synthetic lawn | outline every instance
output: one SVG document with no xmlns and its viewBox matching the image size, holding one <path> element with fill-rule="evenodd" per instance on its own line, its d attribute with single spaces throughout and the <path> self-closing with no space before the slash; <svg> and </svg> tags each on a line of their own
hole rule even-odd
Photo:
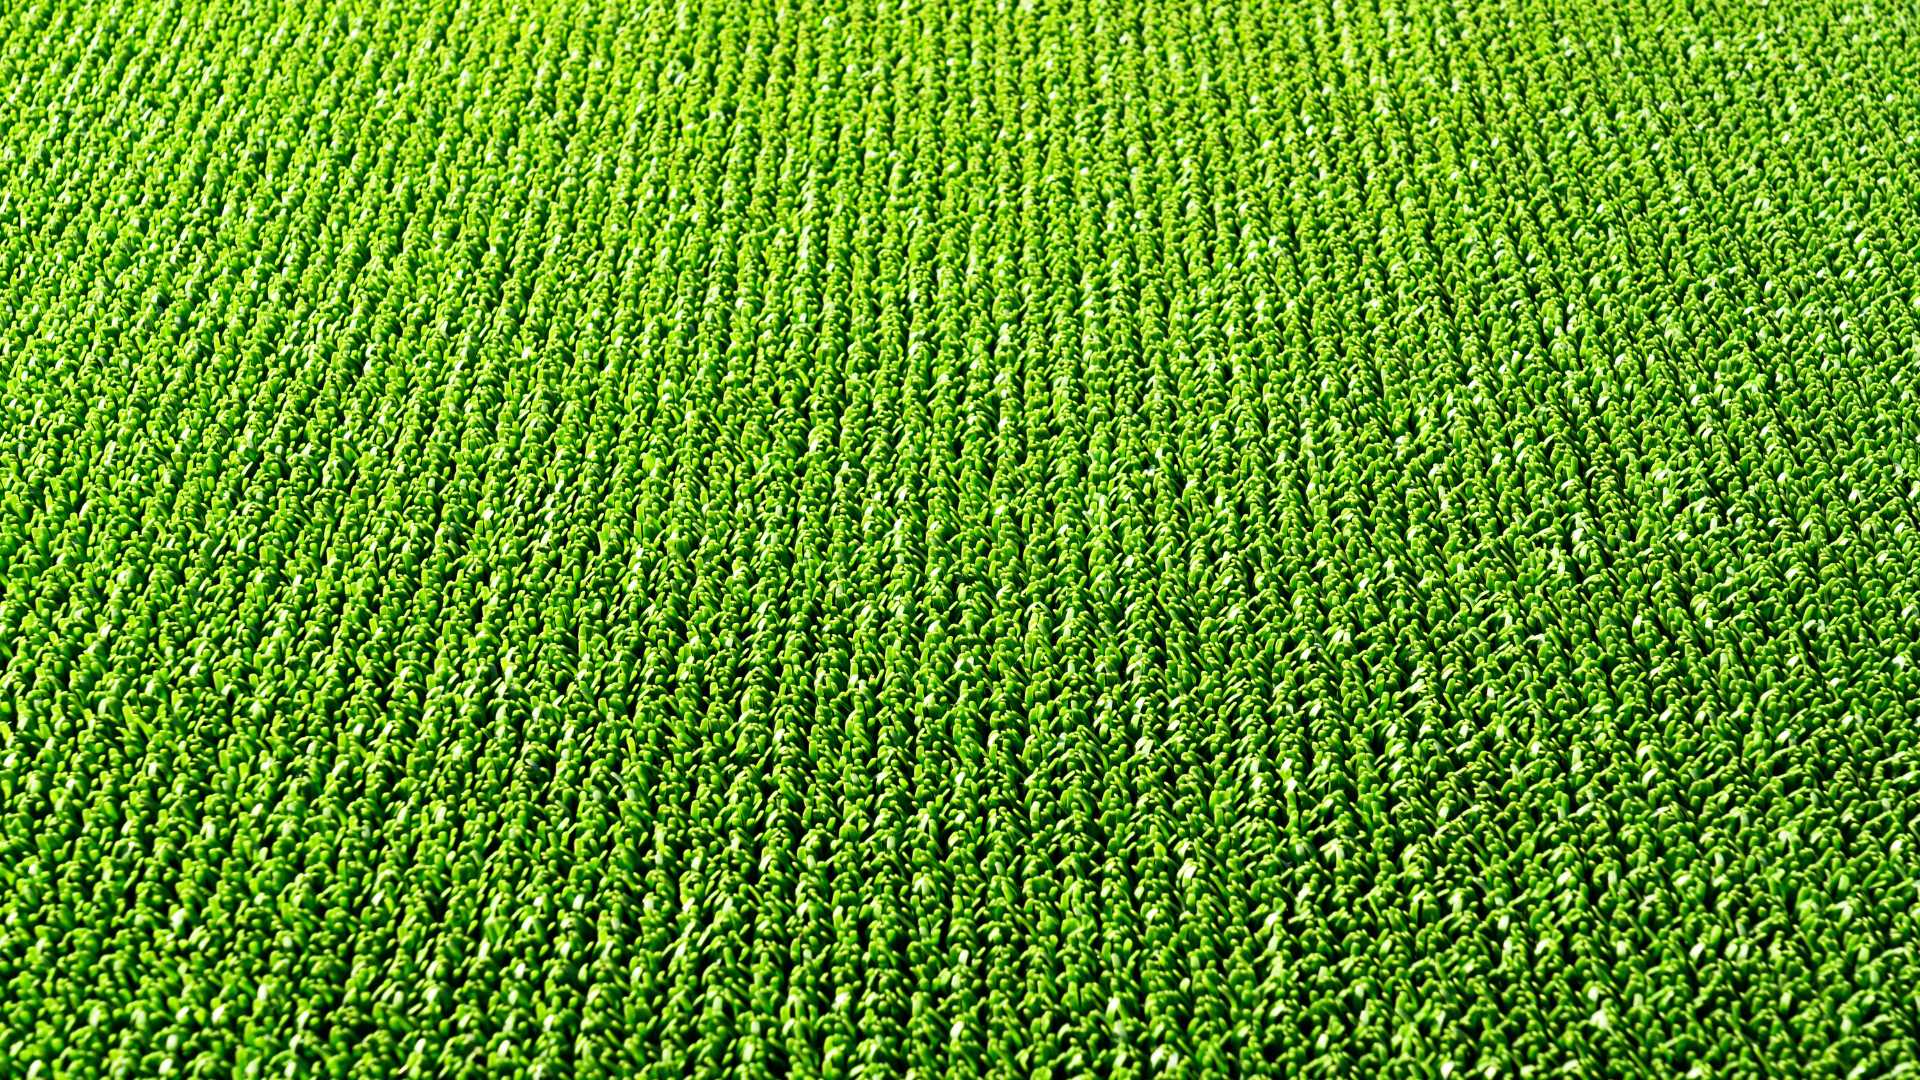
<svg viewBox="0 0 1920 1080">
<path fill-rule="evenodd" d="M 0 9 L 0 1076 L 104 1077 L 1881 1077 L 1919 1063 L 1920 258 L 1920 29 L 1907 5 L 1813 0 L 1334 0 L 208 3 L 45 0 Z"/>
</svg>

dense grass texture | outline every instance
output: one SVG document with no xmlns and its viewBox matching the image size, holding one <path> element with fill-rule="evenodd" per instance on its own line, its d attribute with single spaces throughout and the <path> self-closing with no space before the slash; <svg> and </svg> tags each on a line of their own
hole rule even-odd
<svg viewBox="0 0 1920 1080">
<path fill-rule="evenodd" d="M 1920 401 L 1920 15 L 1880 0 L 1060 0 L 403 0 L 391 4 L 28 0 L 0 13 L 0 1075 L 25 1077 L 1436 1077 L 1888 1077 L 1920 1063 Z"/>
</svg>

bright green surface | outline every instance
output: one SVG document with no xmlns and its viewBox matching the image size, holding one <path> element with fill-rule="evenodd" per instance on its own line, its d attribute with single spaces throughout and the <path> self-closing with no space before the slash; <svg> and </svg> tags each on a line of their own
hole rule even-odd
<svg viewBox="0 0 1920 1080">
<path fill-rule="evenodd" d="M 1886 1076 L 1918 1059 L 1920 406 L 1920 27 L 1899 3 L 1191 3 L 675 4 L 95 5 L 57 0 L 0 15 L 0 1074 L 22 1076 L 1237 1076 Z"/>
</svg>

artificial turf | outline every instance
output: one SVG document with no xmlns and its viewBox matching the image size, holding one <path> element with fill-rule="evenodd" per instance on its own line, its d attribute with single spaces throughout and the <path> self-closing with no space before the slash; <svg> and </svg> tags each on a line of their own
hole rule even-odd
<svg viewBox="0 0 1920 1080">
<path fill-rule="evenodd" d="M 1212 1077 L 1892 1077 L 1920 1063 L 1920 675 L 1920 205 L 1920 30 L 1911 6 L 1874 0 L 1063 0 L 274 3 L 35 0 L 0 10 L 0 1075 L 27 1077 Z"/>
</svg>

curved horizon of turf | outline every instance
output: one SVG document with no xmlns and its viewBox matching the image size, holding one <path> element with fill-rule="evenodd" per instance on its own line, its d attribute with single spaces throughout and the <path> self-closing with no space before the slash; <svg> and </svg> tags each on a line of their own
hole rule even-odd
<svg viewBox="0 0 1920 1080">
<path fill-rule="evenodd" d="M 0 1075 L 51 1077 L 1900 1076 L 1918 1063 L 1920 524 L 1920 40 L 1909 8 L 1864 3 L 1247 0 L 574 3 L 50 3 L 0 10 Z"/>
</svg>

